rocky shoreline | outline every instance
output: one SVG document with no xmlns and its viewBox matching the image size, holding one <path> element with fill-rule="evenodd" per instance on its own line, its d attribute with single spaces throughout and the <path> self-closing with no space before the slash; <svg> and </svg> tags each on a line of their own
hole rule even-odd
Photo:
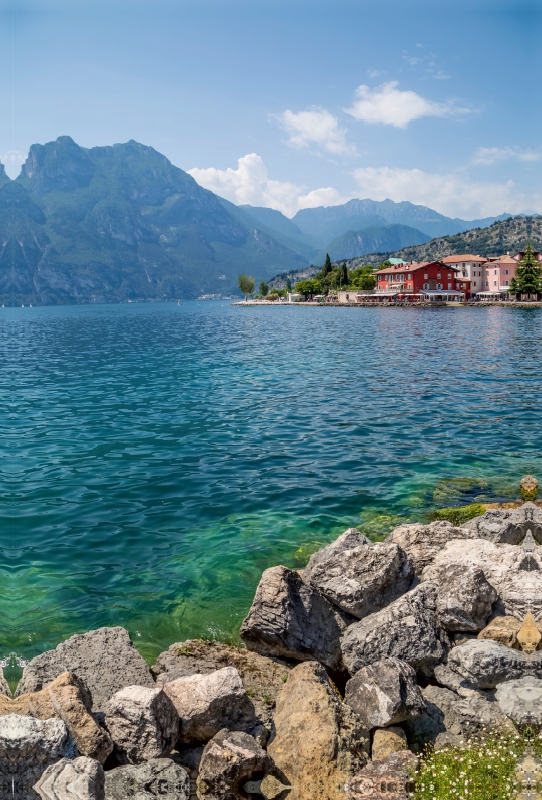
<svg viewBox="0 0 542 800">
<path fill-rule="evenodd" d="M 540 649 L 542 616 L 542 509 L 531 501 L 516 508 L 494 508 L 458 527 L 443 521 L 398 526 L 384 542 L 372 543 L 354 527 L 313 555 L 303 571 L 277 566 L 264 571 L 251 608 L 240 630 L 245 649 L 198 639 L 174 644 L 149 668 L 123 628 L 103 628 L 73 637 L 28 662 L 13 698 L 3 677 L 0 684 L 0 797 L 53 800 L 145 800 L 161 796 L 171 800 L 228 800 L 256 798 L 303 800 L 404 800 L 413 790 L 418 759 L 424 747 L 454 747 L 482 730 L 516 730 L 519 725 L 542 725 L 542 653 Z"/>
</svg>

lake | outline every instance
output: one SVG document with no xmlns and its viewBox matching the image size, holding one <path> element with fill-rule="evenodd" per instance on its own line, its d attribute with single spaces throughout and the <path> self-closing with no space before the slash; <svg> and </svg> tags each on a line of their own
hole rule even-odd
<svg viewBox="0 0 542 800">
<path fill-rule="evenodd" d="M 125 625 L 142 653 L 150 660 L 173 642 L 196 636 L 235 640 L 263 569 L 280 563 L 300 569 L 312 552 L 354 524 L 378 539 L 403 520 L 423 520 L 438 506 L 517 497 L 519 479 L 526 473 L 540 474 L 542 437 L 539 420 L 542 315 L 537 310 L 498 308 L 359 308 L 233 307 L 222 301 L 202 302 L 0 309 L 1 370 L 0 552 L 0 658 L 28 659 L 74 633 L 105 625 Z"/>
</svg>

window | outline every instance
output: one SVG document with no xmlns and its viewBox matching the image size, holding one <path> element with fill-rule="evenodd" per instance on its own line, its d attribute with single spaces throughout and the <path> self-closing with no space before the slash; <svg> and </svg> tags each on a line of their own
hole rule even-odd
<svg viewBox="0 0 542 800">
<path fill-rule="evenodd" d="M 452 283 L 448 283 L 448 288 L 449 290 L 453 289 L 453 287 Z"/>
<path fill-rule="evenodd" d="M 452 274 L 448 274 L 448 279 L 452 279 L 453 275 Z"/>
<path fill-rule="evenodd" d="M 437 279 L 440 279 L 441 278 L 441 274 L 439 272 L 437 275 Z"/>
<path fill-rule="evenodd" d="M 380 274 L 378 277 L 378 281 L 382 281 L 382 277 Z"/>
<path fill-rule="evenodd" d="M 495 268 L 494 273 L 496 275 L 497 275 L 497 271 Z"/>
<path fill-rule="evenodd" d="M 424 274 L 424 279 L 428 279 L 428 274 Z"/>
<path fill-rule="evenodd" d="M 494 286 L 497 286 L 497 281 L 494 280 L 493 283 Z"/>
<path fill-rule="evenodd" d="M 489 285 L 489 283 L 486 279 L 486 283 L 485 281 L 486 285 L 487 288 Z"/>
<path fill-rule="evenodd" d="M 505 269 L 504 272 L 505 275 L 508 275 L 509 274 L 509 270 L 507 269 Z M 507 281 L 506 283 L 508 283 Z"/>
<path fill-rule="evenodd" d="M 507 280 L 503 283 L 507 286 L 509 285 L 509 281 Z"/>
<path fill-rule="evenodd" d="M 477 283 L 475 280 L 473 283 L 473 286 L 476 286 L 477 284 Z"/>
<path fill-rule="evenodd" d="M 410 284 L 407 285 L 408 289 L 412 289 L 412 284 L 408 283 Z"/>
<path fill-rule="evenodd" d="M 436 285 L 436 289 L 439 290 L 441 290 L 443 288 L 442 285 L 443 284 L 437 283 Z"/>
<path fill-rule="evenodd" d="M 423 289 L 425 290 L 429 289 L 429 284 L 424 283 L 423 285 Z"/>
</svg>

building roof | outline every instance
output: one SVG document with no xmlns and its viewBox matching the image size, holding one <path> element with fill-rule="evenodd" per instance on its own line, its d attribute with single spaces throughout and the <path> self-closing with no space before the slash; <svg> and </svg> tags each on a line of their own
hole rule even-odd
<svg viewBox="0 0 542 800">
<path fill-rule="evenodd" d="M 451 255 L 440 259 L 441 262 L 447 264 L 451 264 L 460 262 L 473 261 L 485 262 L 487 259 L 480 256 L 476 256 L 471 254 L 461 254 L 459 255 Z"/>
<path fill-rule="evenodd" d="M 494 264 L 504 264 L 517 265 L 517 260 L 507 254 L 497 257 L 493 257 L 489 260 L 487 265 L 490 266 Z"/>
<path fill-rule="evenodd" d="M 384 268 L 375 272 L 374 274 L 391 274 L 391 275 L 408 272 L 413 272 L 427 267 L 434 264 L 438 266 L 439 264 L 449 269 L 457 271 L 454 267 L 444 264 L 440 261 L 430 261 L 398 265 Z"/>
</svg>

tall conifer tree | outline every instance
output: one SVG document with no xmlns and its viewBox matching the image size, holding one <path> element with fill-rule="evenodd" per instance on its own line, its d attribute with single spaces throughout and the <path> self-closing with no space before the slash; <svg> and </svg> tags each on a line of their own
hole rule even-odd
<svg viewBox="0 0 542 800">
<path fill-rule="evenodd" d="M 326 257 L 324 265 L 321 272 L 321 276 L 324 277 L 328 275 L 332 270 L 331 262 L 329 254 L 326 254 Z"/>
<path fill-rule="evenodd" d="M 523 257 L 516 268 L 516 276 L 510 281 L 510 293 L 515 294 L 538 294 L 542 293 L 542 269 L 534 254 L 532 246 L 528 241 Z"/>
</svg>

